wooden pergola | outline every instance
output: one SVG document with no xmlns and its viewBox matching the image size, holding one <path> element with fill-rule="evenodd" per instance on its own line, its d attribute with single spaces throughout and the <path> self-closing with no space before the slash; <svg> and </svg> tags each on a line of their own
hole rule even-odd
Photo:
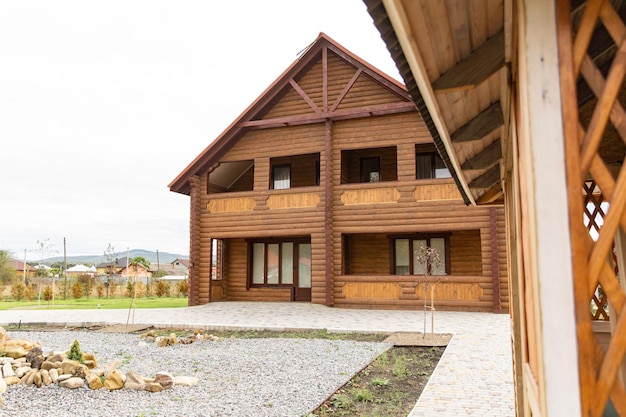
<svg viewBox="0 0 626 417">
<path fill-rule="evenodd" d="M 626 72 L 626 6 L 622 0 L 557 1 L 553 0 L 364 0 L 372 17 L 400 71 L 409 90 L 467 204 L 480 205 L 505 205 L 507 216 L 516 406 L 518 416 L 579 416 L 626 415 L 626 402 L 624 358 L 626 351 L 626 299 L 623 272 L 626 268 L 626 170 L 622 169 L 626 146 L 626 125 L 624 77 Z"/>
</svg>

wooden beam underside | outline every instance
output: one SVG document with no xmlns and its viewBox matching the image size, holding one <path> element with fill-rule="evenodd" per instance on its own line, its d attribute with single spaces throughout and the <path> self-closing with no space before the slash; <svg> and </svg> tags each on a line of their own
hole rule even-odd
<svg viewBox="0 0 626 417">
<path fill-rule="evenodd" d="M 454 67 L 444 73 L 432 86 L 437 93 L 443 93 L 471 89 L 479 85 L 504 66 L 505 62 L 504 35 L 504 31 L 500 31 L 499 33 L 493 36 L 468 56 L 455 65 Z"/>
<path fill-rule="evenodd" d="M 465 170 L 486 169 L 491 166 L 497 163 L 502 157 L 502 153 L 501 142 L 499 138 L 493 142 L 473 157 L 464 162 L 461 169 Z"/>
<path fill-rule="evenodd" d="M 469 184 L 470 189 L 486 189 L 490 188 L 495 185 L 500 181 L 500 168 L 499 164 L 498 164 L 481 175 Z"/>
<path fill-rule="evenodd" d="M 459 143 L 483 139 L 486 136 L 498 128 L 503 126 L 504 122 L 500 102 L 498 101 L 490 106 L 468 122 L 451 135 L 452 143 Z"/>
</svg>

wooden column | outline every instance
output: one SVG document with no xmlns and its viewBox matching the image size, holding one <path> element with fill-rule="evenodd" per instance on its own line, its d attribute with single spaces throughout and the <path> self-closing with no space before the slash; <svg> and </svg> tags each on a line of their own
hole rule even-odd
<svg viewBox="0 0 626 417">
<path fill-rule="evenodd" d="M 494 206 L 489 209 L 490 217 L 490 234 L 491 256 L 491 269 L 492 281 L 493 303 L 493 313 L 500 313 L 502 309 L 501 307 L 500 286 L 499 256 L 498 253 L 498 241 L 497 218 L 497 210 Z"/>
<path fill-rule="evenodd" d="M 198 176 L 194 176 L 189 180 L 190 190 L 190 258 L 189 283 L 190 287 L 189 292 L 189 298 L 188 302 L 190 306 L 198 305 L 199 300 L 198 296 L 199 291 L 198 284 L 200 264 L 199 258 L 200 238 L 200 216 L 199 199 L 200 185 Z"/>
<path fill-rule="evenodd" d="M 324 190 L 324 222 L 325 244 L 325 303 L 328 307 L 333 305 L 333 249 L 332 224 L 332 162 L 332 122 L 326 119 L 325 126 L 325 167 Z"/>
</svg>

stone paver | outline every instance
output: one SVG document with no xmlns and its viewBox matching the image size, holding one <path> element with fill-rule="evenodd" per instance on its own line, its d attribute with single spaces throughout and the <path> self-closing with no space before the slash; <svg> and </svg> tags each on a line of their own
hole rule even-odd
<svg viewBox="0 0 626 417">
<path fill-rule="evenodd" d="M 222 302 L 202 306 L 174 309 L 139 309 L 132 312 L 125 310 L 12 310 L 0 311 L 0 325 L 7 326 L 22 323 L 52 323 L 70 326 L 130 323 L 152 325 L 159 327 L 199 328 L 208 330 L 255 329 L 287 330 L 292 329 L 325 329 L 329 331 L 384 332 L 423 330 L 423 316 L 421 311 L 360 310 L 332 308 L 306 303 L 280 303 Z M 410 417 L 426 416 L 431 417 L 465 416 L 500 417 L 515 416 L 514 403 L 509 316 L 502 314 L 451 312 L 437 311 L 435 318 L 435 331 L 454 335 L 429 383 L 411 413 Z"/>
</svg>

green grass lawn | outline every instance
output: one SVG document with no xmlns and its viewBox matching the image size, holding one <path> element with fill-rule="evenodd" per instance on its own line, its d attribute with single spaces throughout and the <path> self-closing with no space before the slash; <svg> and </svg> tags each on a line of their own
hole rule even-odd
<svg viewBox="0 0 626 417">
<path fill-rule="evenodd" d="M 84 298 L 78 299 L 55 299 L 54 305 L 50 302 L 46 302 L 42 300 L 40 304 L 36 301 L 20 301 L 6 300 L 0 301 L 0 310 L 17 309 L 121 309 L 128 309 L 132 300 L 129 298 L 96 298 L 91 297 L 88 299 Z M 135 308 L 165 308 L 186 307 L 189 300 L 185 297 L 165 297 L 161 298 L 155 297 L 142 298 L 135 298 Z"/>
</svg>

